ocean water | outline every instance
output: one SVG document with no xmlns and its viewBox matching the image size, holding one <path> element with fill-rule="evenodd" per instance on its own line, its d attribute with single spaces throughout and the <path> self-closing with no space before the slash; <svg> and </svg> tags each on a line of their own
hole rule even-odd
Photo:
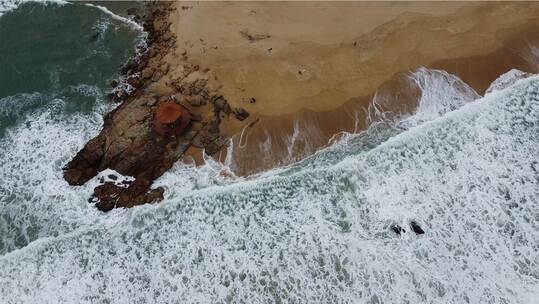
<svg viewBox="0 0 539 304">
<path fill-rule="evenodd" d="M 539 77 L 533 77 L 482 97 L 455 76 L 440 70 L 419 69 L 409 75 L 422 89 L 421 101 L 413 114 L 393 115 L 377 111 L 376 100 L 369 110 L 371 128 L 358 134 L 345 134 L 332 145 L 295 164 L 241 179 L 228 179 L 219 174 L 223 166 L 209 159 L 206 166 L 197 168 L 179 163 L 155 183 L 167 188 L 163 203 L 102 213 L 86 202 L 97 180 L 80 187 L 71 187 L 63 180 L 61 168 L 87 140 L 99 132 L 103 114 L 113 107 L 104 100 L 108 84 L 140 39 L 140 30 L 129 22 L 102 9 L 79 3 L 63 4 L 18 3 L 0 17 L 0 163 L 0 303 L 537 303 L 539 298 Z M 422 236 L 413 233 L 408 225 L 414 220 L 426 231 Z M 407 231 L 398 237 L 389 227 L 398 224 Z"/>
</svg>

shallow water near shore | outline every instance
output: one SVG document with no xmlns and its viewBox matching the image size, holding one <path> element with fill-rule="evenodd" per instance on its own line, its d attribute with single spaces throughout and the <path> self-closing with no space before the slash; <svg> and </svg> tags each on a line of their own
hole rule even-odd
<svg viewBox="0 0 539 304">
<path fill-rule="evenodd" d="M 60 6 L 29 3 L 0 17 L 0 50 L 21 74 L 17 77 L 9 65 L 0 65 L 0 133 L 0 299 L 6 303 L 313 303 L 532 303 L 539 295 L 539 80 L 536 76 L 483 97 L 454 76 L 438 70 L 419 69 L 410 74 L 422 87 L 421 98 L 413 115 L 395 117 L 370 107 L 370 129 L 357 134 L 344 134 L 330 146 L 301 161 L 249 177 L 231 179 L 218 174 L 223 166 L 208 159 L 208 165 L 197 168 L 179 163 L 155 183 L 166 187 L 165 200 L 159 204 L 101 213 L 86 201 L 97 181 L 81 187 L 71 187 L 63 180 L 61 168 L 85 142 L 100 130 L 103 114 L 112 107 L 104 98 L 109 80 L 117 76 L 118 67 L 127 59 L 141 33 L 97 9 L 77 4 Z M 30 43 L 44 47 L 38 50 L 47 58 L 68 52 L 45 67 L 32 65 L 33 55 L 24 52 Z M 5 44 L 15 24 L 32 17 L 34 24 L 23 37 L 42 37 L 42 43 L 20 38 L 20 31 Z M 413 219 L 427 232 L 423 235 L 414 235 L 408 225 Z M 65 37 L 80 37 L 78 48 L 65 45 Z M 388 227 L 394 223 L 407 230 L 398 237 Z M 50 22 L 52 16 L 63 16 L 66 20 Z M 78 26 L 59 26 L 68 22 Z"/>
</svg>

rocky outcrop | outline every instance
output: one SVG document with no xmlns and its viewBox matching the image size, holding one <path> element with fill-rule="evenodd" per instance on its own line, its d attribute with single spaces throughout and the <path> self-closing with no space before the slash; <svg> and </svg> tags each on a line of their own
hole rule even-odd
<svg viewBox="0 0 539 304">
<path fill-rule="evenodd" d="M 65 167 L 64 176 L 70 185 L 82 185 L 99 173 L 108 168 L 112 169 L 122 174 L 135 177 L 135 181 L 125 188 L 109 184 L 96 188 L 95 196 L 102 201 L 96 206 L 103 210 L 109 210 L 113 207 L 129 207 L 158 200 L 162 198 L 163 189 L 150 190 L 151 183 L 169 169 L 183 154 L 190 145 L 189 140 L 182 136 L 163 136 L 157 133 L 151 126 L 155 111 L 159 105 L 153 97 L 140 97 L 125 103 L 106 116 L 103 129 L 99 135 L 87 143 L 84 147 Z"/>
<path fill-rule="evenodd" d="M 225 146 L 229 140 L 220 134 L 221 114 L 230 115 L 232 111 L 226 100 L 220 95 L 210 92 L 204 79 L 191 80 L 187 76 L 199 70 L 198 66 L 185 65 L 182 74 L 165 83 L 166 92 L 153 90 L 152 84 L 169 74 L 169 66 L 163 58 L 170 52 L 176 38 L 169 30 L 170 25 L 167 20 L 168 12 L 171 8 L 167 2 L 153 2 L 145 19 L 144 29 L 148 31 L 147 48 L 138 50 L 138 55 L 128 61 L 122 69 L 123 81 L 111 81 L 112 90 L 111 100 L 122 103 L 105 117 L 102 131 L 87 143 L 64 168 L 64 178 L 71 185 L 80 185 L 84 184 L 105 169 L 112 169 L 125 176 L 132 176 L 135 180 L 124 183 L 103 182 L 94 189 L 94 193 L 89 201 L 95 203 L 98 209 L 105 211 L 120 207 L 128 207 L 162 200 L 164 188 L 151 189 L 153 181 L 168 170 L 192 147 L 202 149 L 209 154 L 215 153 Z M 234 110 L 242 117 L 246 115 L 246 111 Z"/>
</svg>

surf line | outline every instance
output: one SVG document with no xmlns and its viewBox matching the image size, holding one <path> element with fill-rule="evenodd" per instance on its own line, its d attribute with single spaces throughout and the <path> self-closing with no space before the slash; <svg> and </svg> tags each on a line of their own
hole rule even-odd
<svg viewBox="0 0 539 304">
<path fill-rule="evenodd" d="M 94 7 L 98 9 L 112 17 L 114 19 L 125 23 L 135 30 L 139 31 L 143 31 L 143 27 L 137 23 L 132 20 L 128 18 L 123 17 L 116 14 L 115 14 L 104 6 L 96 5 L 88 3 L 85 3 L 85 5 L 90 7 Z"/>
</svg>

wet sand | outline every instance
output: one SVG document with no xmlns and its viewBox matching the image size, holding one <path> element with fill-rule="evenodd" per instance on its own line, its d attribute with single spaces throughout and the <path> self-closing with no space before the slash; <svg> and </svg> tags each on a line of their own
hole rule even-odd
<svg viewBox="0 0 539 304">
<path fill-rule="evenodd" d="M 513 68 L 531 72 L 538 72 L 539 3 L 425 2 L 175 2 L 175 10 L 170 14 L 171 29 L 177 36 L 176 47 L 167 59 L 171 67 L 169 73 L 178 73 L 186 62 L 199 66 L 202 72 L 198 77 L 208 78 L 210 87 L 224 96 L 232 106 L 244 107 L 252 114 L 243 123 L 233 119 L 225 120 L 220 130 L 233 138 L 233 167 L 237 174 L 250 174 L 276 165 L 289 163 L 313 152 L 325 145 L 333 135 L 342 131 L 356 132 L 365 128 L 365 111 L 376 91 L 395 97 L 391 111 L 406 111 L 413 108 L 419 96 L 418 89 L 406 81 L 406 73 L 422 66 L 446 70 L 458 76 L 481 94 L 497 76 Z M 222 152 L 220 158 L 224 161 L 226 153 Z"/>
</svg>

